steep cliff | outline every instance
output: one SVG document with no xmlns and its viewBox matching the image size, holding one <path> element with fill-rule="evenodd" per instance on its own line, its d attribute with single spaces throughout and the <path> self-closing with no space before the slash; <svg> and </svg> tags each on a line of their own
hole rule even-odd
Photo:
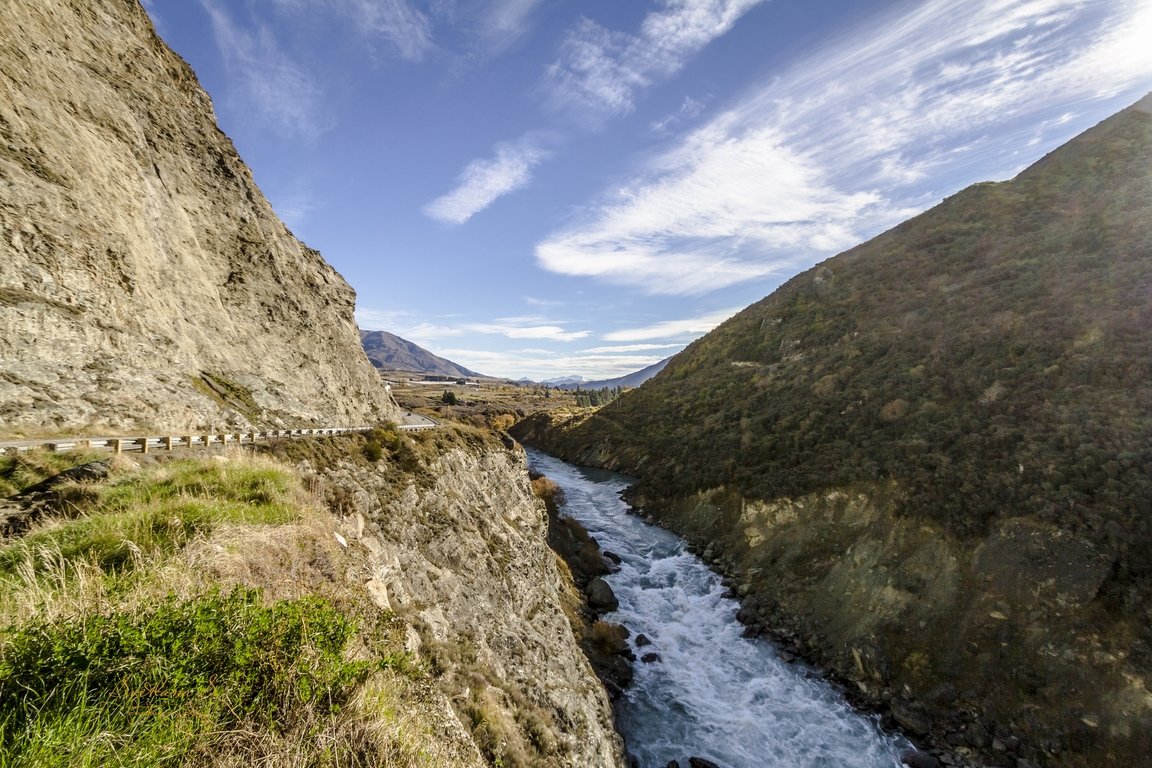
<svg viewBox="0 0 1152 768">
<path fill-rule="evenodd" d="M 318 253 L 299 242 L 277 218 L 228 138 L 217 127 L 211 103 L 190 68 L 158 38 L 137 0 L 11 0 L 0 19 L 0 433 L 44 433 L 82 429 L 166 428 L 175 430 L 246 425 L 356 424 L 388 416 L 394 410 L 361 350 L 353 316 L 354 292 Z"/>
<path fill-rule="evenodd" d="M 1145 679 L 1152 650 L 1152 349 L 1146 338 L 1152 319 L 1152 99 L 1148 97 L 1054 152 L 1010 182 L 977 185 L 875 239 L 801 274 L 685 350 L 659 376 L 580 423 L 551 424 L 541 415 L 515 429 L 517 436 L 570 460 L 619 470 L 640 477 L 632 501 L 691 539 L 739 582 L 747 620 L 776 633 L 854 682 L 861 695 L 953 759 L 992 765 L 1015 759 L 1052 766 L 1131 765 L 1152 752 L 1152 700 Z"/>
<path fill-rule="evenodd" d="M 445 430 L 408 436 L 385 432 L 327 441 L 321 446 L 283 445 L 321 477 L 332 509 L 344 517 L 340 532 L 350 546 L 366 554 L 370 568 L 363 581 L 367 596 L 417 630 L 420 656 L 428 659 L 466 728 L 491 764 L 507 766 L 623 766 L 621 740 L 614 730 L 607 695 L 580 648 L 563 607 L 573 599 L 571 582 L 563 575 L 546 541 L 548 524 L 544 506 L 531 492 L 524 451 L 506 448 L 485 433 L 465 428 Z"/>
</svg>

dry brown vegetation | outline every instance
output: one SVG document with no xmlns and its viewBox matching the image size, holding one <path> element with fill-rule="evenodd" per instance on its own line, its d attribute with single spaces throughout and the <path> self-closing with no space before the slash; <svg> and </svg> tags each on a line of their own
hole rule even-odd
<svg viewBox="0 0 1152 768">
<path fill-rule="evenodd" d="M 394 398 L 404 409 L 437 418 L 499 431 L 506 430 L 526 416 L 542 411 L 558 413 L 573 414 L 589 410 L 580 406 L 575 392 L 532 385 L 520 385 L 483 379 L 479 386 L 457 384 L 453 382 L 414 382 L 407 379 L 390 378 Z M 456 398 L 456 405 L 445 404 L 443 396 L 447 391 Z"/>
</svg>

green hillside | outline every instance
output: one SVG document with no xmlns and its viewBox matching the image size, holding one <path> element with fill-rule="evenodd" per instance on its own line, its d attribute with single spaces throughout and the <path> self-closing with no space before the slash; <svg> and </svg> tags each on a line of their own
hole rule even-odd
<svg viewBox="0 0 1152 768">
<path fill-rule="evenodd" d="M 1152 494 L 1152 115 L 1132 108 L 1088 132 L 1009 182 L 976 185 L 883 235 L 805 272 L 688 348 L 651 382 L 586 420 L 573 435 L 578 445 L 608 444 L 616 467 L 639 473 L 648 494 L 673 495 L 726 485 L 758 498 L 797 495 L 861 481 L 896 479 L 907 494 L 906 513 L 941 519 L 958 532 L 982 534 L 992 518 L 1029 514 L 1083 531 L 1120 554 L 1150 550 Z"/>
<path fill-rule="evenodd" d="M 1078 137 L 1008 182 L 977 184 L 890 231 L 803 273 L 678 354 L 659 376 L 588 417 L 559 423 L 540 413 L 517 426 L 514 435 L 571 461 L 615 469 L 639 478 L 629 495 L 646 513 L 684 535 L 734 580 L 744 598 L 743 617 L 850 682 L 854 693 L 949 759 L 1069 767 L 1132 765 L 1152 750 L 1152 699 L 1143 683 L 1152 658 L 1152 95 Z"/>
</svg>

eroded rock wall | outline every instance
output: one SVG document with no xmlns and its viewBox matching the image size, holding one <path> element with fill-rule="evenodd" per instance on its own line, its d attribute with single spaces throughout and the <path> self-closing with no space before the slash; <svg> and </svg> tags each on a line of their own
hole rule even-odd
<svg viewBox="0 0 1152 768">
<path fill-rule="evenodd" d="M 374 571 L 366 586 L 373 599 L 410 623 L 416 632 L 412 640 L 437 671 L 462 721 L 490 762 L 507 766 L 623 766 L 621 742 L 612 725 L 612 716 L 606 693 L 578 645 L 563 607 L 567 585 L 546 542 L 547 520 L 543 504 L 532 495 L 524 452 L 517 450 L 456 448 L 441 455 L 430 467 L 432 471 L 397 491 L 389 472 L 344 460 L 320 472 L 338 490 L 336 503 L 346 517 L 342 532 L 350 546 L 368 550 Z"/>
<path fill-rule="evenodd" d="M 158 38 L 137 0 L 9 0 L 0 16 L 0 433 L 47 433 L 85 429 L 184 429 L 240 426 L 354 425 L 388 416 L 394 409 L 361 349 L 353 316 L 354 292 L 320 255 L 297 240 L 274 213 L 229 139 L 217 128 L 212 105 L 190 68 Z"/>
</svg>

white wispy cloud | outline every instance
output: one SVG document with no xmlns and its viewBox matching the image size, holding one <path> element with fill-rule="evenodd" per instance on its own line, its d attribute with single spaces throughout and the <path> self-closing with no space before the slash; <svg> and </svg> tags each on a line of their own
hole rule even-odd
<svg viewBox="0 0 1152 768">
<path fill-rule="evenodd" d="M 549 67 L 545 81 L 546 103 L 587 127 L 596 125 L 606 118 L 631 111 L 637 91 L 680 70 L 692 55 L 728 31 L 745 12 L 767 0 L 663 0 L 663 8 L 646 16 L 637 35 L 607 29 L 584 18 L 563 42 L 558 60 Z M 497 145 L 493 158 L 474 160 L 465 167 L 452 191 L 426 205 L 423 210 L 428 216 L 446 223 L 461 224 L 502 196 L 531 184 L 533 168 L 552 154 L 541 145 L 539 134 L 530 134 L 518 140 Z M 494 6 L 487 25 L 491 35 L 506 27 L 510 34 L 523 34 L 527 17 L 539 0 L 503 0 Z M 686 100 L 679 119 L 702 108 L 701 103 Z"/>
<path fill-rule="evenodd" d="M 464 325 L 463 329 L 468 332 L 477 333 L 499 335 L 512 339 L 528 339 L 558 341 L 573 341 L 588 337 L 592 333 L 586 330 L 570 331 L 561 326 L 555 325 L 521 325 L 514 322 L 495 322 L 493 323 L 473 323 Z"/>
<path fill-rule="evenodd" d="M 568 375 L 581 375 L 588 379 L 606 379 L 631 373 L 653 364 L 679 350 L 692 337 L 700 335 L 724 318 L 699 318 L 680 322 L 678 330 L 670 324 L 667 335 L 681 339 L 667 343 L 646 343 L 605 345 L 560 351 L 534 346 L 516 347 L 512 349 L 491 349 L 487 343 L 480 340 L 485 336 L 499 336 L 517 342 L 574 342 L 591 337 L 589 330 L 571 329 L 572 324 L 532 315 L 494 319 L 487 322 L 478 322 L 450 316 L 428 319 L 407 310 L 381 310 L 360 307 L 356 312 L 357 323 L 364 329 L 388 331 L 469 368 L 489 375 L 539 379 Z"/>
<path fill-rule="evenodd" d="M 690 97 L 685 97 L 679 109 L 672 113 L 650 124 L 650 129 L 653 133 L 661 136 L 670 134 L 681 125 L 698 117 L 703 111 L 706 103 Z"/>
<path fill-rule="evenodd" d="M 551 154 L 545 147 L 540 134 L 529 134 L 515 141 L 498 144 L 494 149 L 494 157 L 470 162 L 457 178 L 457 186 L 451 191 L 427 204 L 423 210 L 428 217 L 450 224 L 462 224 L 503 196 L 526 186 L 531 182 L 533 169 Z"/>
<path fill-rule="evenodd" d="M 243 29 L 213 0 L 200 0 L 210 19 L 215 39 L 236 96 L 245 103 L 246 110 L 259 115 L 273 131 L 286 136 L 314 139 L 332 126 L 331 118 L 323 107 L 321 92 L 309 74 L 282 51 L 275 37 L 267 28 L 258 27 L 253 33 Z"/>
<path fill-rule="evenodd" d="M 311 14 L 315 19 L 313 23 L 336 21 L 346 24 L 359 40 L 375 43 L 381 41 L 404 60 L 419 61 L 435 46 L 433 34 L 433 21 L 430 15 L 406 0 L 272 0 L 277 8 L 297 14 Z"/>
<path fill-rule="evenodd" d="M 280 219 L 299 237 L 309 215 L 316 207 L 316 200 L 309 191 L 298 186 L 294 186 L 286 189 L 269 191 L 268 196 L 273 207 Z"/>
<path fill-rule="evenodd" d="M 581 354 L 621 354 L 635 352 L 677 349 L 683 347 L 683 343 L 663 343 L 661 344 L 640 344 L 618 345 L 595 347 L 581 350 Z"/>
<path fill-rule="evenodd" d="M 565 40 L 558 59 L 548 70 L 545 85 L 549 103 L 553 108 L 594 121 L 631 111 L 638 91 L 679 71 L 689 59 L 712 41 L 729 31 L 742 15 L 765 0 L 665 0 L 661 9 L 646 16 L 637 35 L 611 30 L 585 18 Z"/>
<path fill-rule="evenodd" d="M 664 321 L 646 326 L 609 332 L 603 335 L 603 340 L 624 342 L 637 341 L 649 341 L 659 339 L 679 339 L 684 340 L 688 337 L 693 338 L 701 336 L 710 331 L 740 311 L 743 307 L 734 307 L 713 312 L 696 317 Z"/>
<path fill-rule="evenodd" d="M 403 59 L 419 62 L 433 46 L 432 23 L 428 16 L 404 0 L 340 0 L 365 33 L 383 39 L 392 45 Z"/>
<path fill-rule="evenodd" d="M 441 339 L 469 335 L 494 335 L 516 340 L 542 340 L 566 342 L 579 340 L 592 335 L 589 330 L 569 330 L 570 323 L 534 316 L 498 318 L 483 322 L 460 320 L 452 323 L 453 318 L 437 318 L 430 320 L 405 312 L 357 308 L 356 317 L 359 325 L 363 328 L 388 331 L 421 345 Z"/>
<path fill-rule="evenodd" d="M 530 28 L 530 21 L 533 11 L 541 4 L 541 0 L 498 0 L 487 6 L 480 27 L 480 31 L 490 50 L 495 51 L 503 50 L 527 33 Z"/>
<path fill-rule="evenodd" d="M 471 369 L 491 375 L 515 379 L 528 378 L 539 380 L 574 375 L 581 375 L 587 380 L 607 379 L 629 374 L 658 362 L 663 357 L 631 355 L 559 354 L 545 349 L 517 349 L 502 351 L 478 350 L 463 348 L 438 350 L 438 354 Z"/>
<path fill-rule="evenodd" d="M 1036 125 L 1050 119 L 1053 131 L 1073 129 L 1058 118 L 1079 106 L 1147 87 L 1152 74 L 1152 6 L 1142 0 L 930 0 L 834 42 L 779 77 L 760 86 L 652 162 L 637 179 L 607 194 L 590 215 L 538 244 L 535 255 L 546 270 L 633 285 L 652 293 L 691 295 L 770 275 L 794 272 L 886 228 L 964 184 L 1018 167 L 1024 158 L 1012 154 L 1026 145 Z M 621 92 L 603 91 L 603 104 L 628 104 L 631 80 L 625 75 Z M 580 80 L 597 93 L 591 77 Z"/>
</svg>

